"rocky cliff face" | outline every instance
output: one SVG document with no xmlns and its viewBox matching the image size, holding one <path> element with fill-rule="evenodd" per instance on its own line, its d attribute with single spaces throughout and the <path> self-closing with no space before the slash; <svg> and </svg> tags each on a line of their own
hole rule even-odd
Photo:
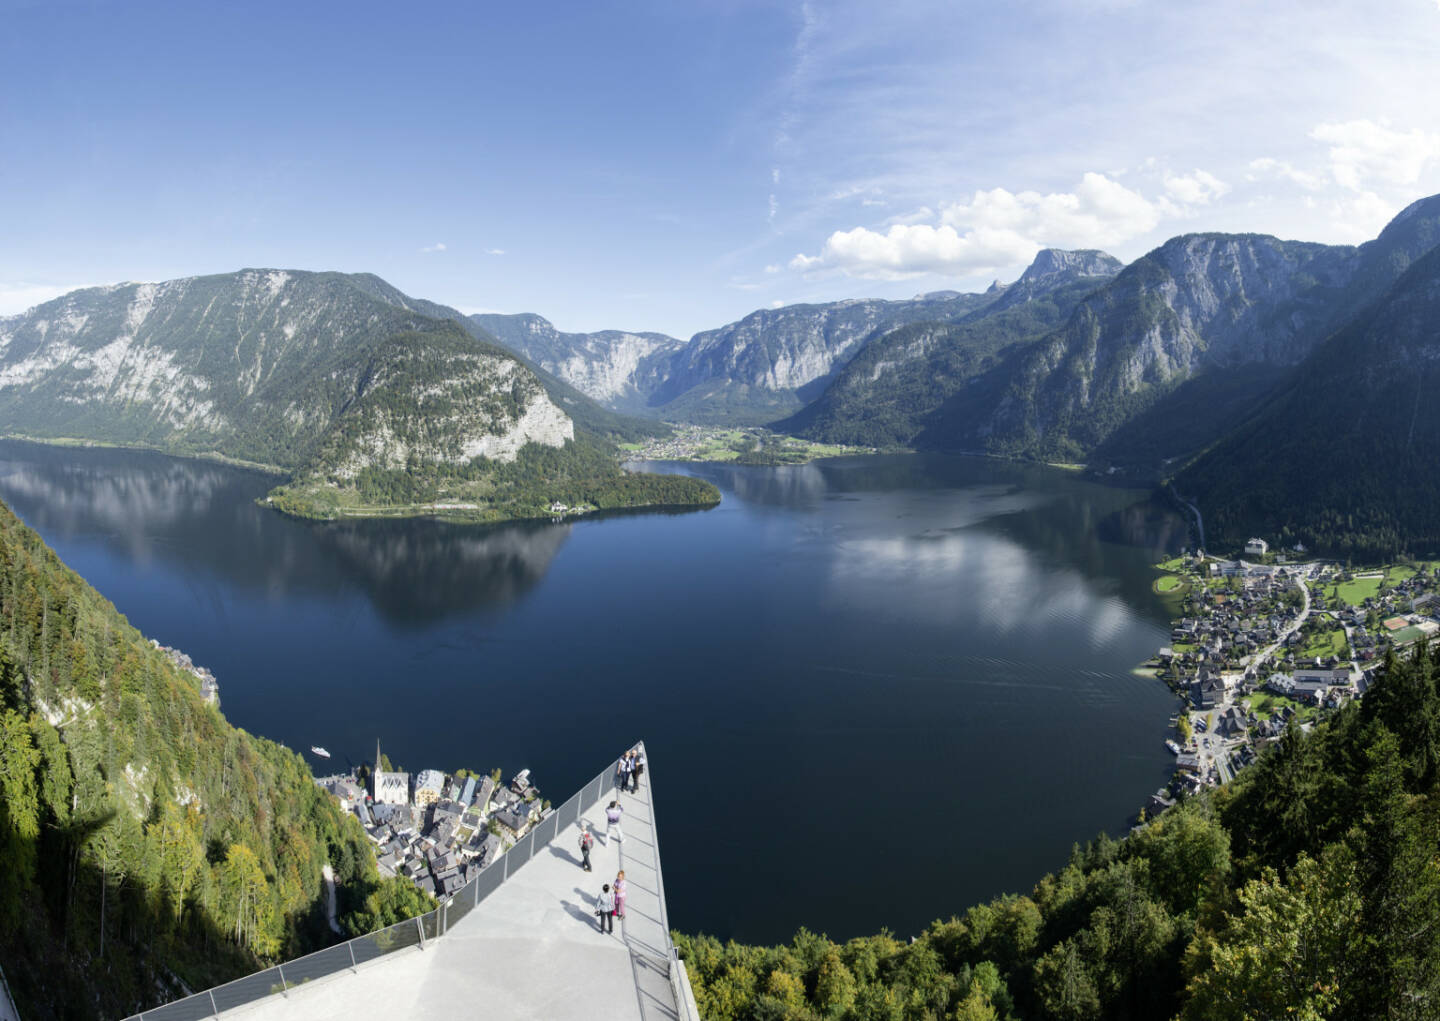
<svg viewBox="0 0 1440 1021">
<path fill-rule="evenodd" d="M 1358 249 L 1287 241 L 1260 235 L 1189 235 L 1175 238 L 1125 269 L 1115 280 L 1082 302 L 1066 323 L 987 379 L 988 396 L 955 424 L 954 444 L 1045 457 L 1085 458 L 1120 428 L 1165 400 L 1182 385 L 1209 375 L 1284 372 L 1301 363 L 1328 335 L 1390 284 L 1430 244 L 1440 213 L 1434 202 L 1410 211 L 1380 238 Z M 1214 437 L 1200 436 L 1174 455 Z"/>
<path fill-rule="evenodd" d="M 483 455 L 504 461 L 527 441 L 555 446 L 574 434 L 570 421 L 546 396 L 537 378 L 506 351 L 468 336 L 455 324 L 418 311 L 423 306 L 373 276 L 248 269 L 240 273 L 79 291 L 0 322 L 0 429 L 41 436 L 64 436 L 151 446 L 183 453 L 211 451 L 291 469 L 314 459 L 320 450 L 346 450 L 345 471 L 355 471 L 371 458 L 388 466 L 417 458 L 453 462 Z"/>
<path fill-rule="evenodd" d="M 547 320 L 534 314 L 505 315 L 472 315 L 469 320 L 497 338 L 500 342 L 598 402 L 614 409 L 632 411 L 645 409 L 648 396 L 662 383 L 670 358 L 685 346 L 681 340 L 658 333 L 637 333 L 610 330 L 591 333 L 563 333 Z"/>
<path fill-rule="evenodd" d="M 943 292 L 907 301 L 853 300 L 821 305 L 798 305 L 754 312 L 738 322 L 698 334 L 670 360 L 663 384 L 653 393 L 650 403 L 662 413 L 698 421 L 768 421 L 797 410 L 874 335 L 906 322 L 955 320 L 996 298 L 998 291 L 984 295 Z"/>
<path fill-rule="evenodd" d="M 936 419 L 980 377 L 1000 364 L 1004 352 L 1059 326 L 1080 300 L 1114 276 L 1122 265 L 1104 252 L 1044 250 L 1014 285 L 991 289 L 996 298 L 954 322 L 913 322 L 889 329 L 872 338 L 834 378 L 821 397 L 784 425 L 818 440 L 882 446 L 911 446 L 936 429 Z"/>
<path fill-rule="evenodd" d="M 1369 306 L 1316 350 L 1287 385 L 1252 418 L 1182 472 L 1176 486 L 1198 501 L 1206 516 L 1207 532 L 1232 541 L 1247 528 L 1287 545 L 1298 539 L 1309 547 L 1359 559 L 1390 558 L 1404 551 L 1426 556 L 1440 552 L 1440 478 L 1434 470 L 1440 458 L 1440 403 L 1432 399 L 1440 370 L 1440 250 L 1436 248 L 1412 265 L 1379 301 Z"/>
</svg>

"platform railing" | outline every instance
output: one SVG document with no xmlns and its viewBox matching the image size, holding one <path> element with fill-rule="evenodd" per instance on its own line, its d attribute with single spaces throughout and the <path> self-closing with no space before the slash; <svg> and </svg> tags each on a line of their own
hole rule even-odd
<svg viewBox="0 0 1440 1021">
<path fill-rule="evenodd" d="M 617 783 L 613 764 L 559 807 L 550 809 L 524 836 L 432 911 L 360 937 L 353 938 L 302 957 L 130 1016 L 126 1021 L 199 1021 L 276 994 L 284 995 L 299 985 L 338 973 L 357 970 L 361 965 L 393 953 L 418 947 L 423 951 L 427 942 L 437 939 L 496 890 L 516 871 L 555 839 L 561 829 L 582 819 L 585 806 L 599 801 Z"/>
</svg>

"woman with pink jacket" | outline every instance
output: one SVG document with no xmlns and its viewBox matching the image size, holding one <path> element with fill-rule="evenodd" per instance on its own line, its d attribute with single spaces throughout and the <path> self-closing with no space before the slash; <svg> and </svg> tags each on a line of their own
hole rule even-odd
<svg viewBox="0 0 1440 1021">
<path fill-rule="evenodd" d="M 613 885 L 615 904 L 616 916 L 623 919 L 625 915 L 625 904 L 628 888 L 624 870 L 619 870 Z"/>
</svg>

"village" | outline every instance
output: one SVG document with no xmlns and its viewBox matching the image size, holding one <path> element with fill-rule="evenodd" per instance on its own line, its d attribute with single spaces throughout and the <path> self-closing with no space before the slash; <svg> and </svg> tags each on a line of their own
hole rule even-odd
<svg viewBox="0 0 1440 1021">
<path fill-rule="evenodd" d="M 1279 739 L 1291 724 L 1308 729 L 1318 717 L 1362 696 L 1390 650 L 1401 656 L 1415 643 L 1440 632 L 1440 564 L 1404 563 L 1357 573 L 1330 561 L 1295 562 L 1306 550 L 1272 551 L 1265 540 L 1253 537 L 1246 545 L 1243 559 L 1224 560 L 1196 551 L 1156 566 L 1162 573 L 1154 587 L 1180 614 L 1173 622 L 1170 645 L 1160 649 L 1152 667 L 1188 703 L 1175 719 L 1173 737 L 1165 743 L 1177 759 L 1173 780 L 1149 799 L 1144 815 L 1153 816 L 1174 804 L 1177 799 L 1226 781 L 1255 758 L 1262 745 Z"/>
<path fill-rule="evenodd" d="M 403 876 L 423 892 L 444 899 L 463 887 L 484 867 L 494 861 L 550 811 L 550 804 L 530 781 L 528 768 L 518 772 L 507 787 L 500 785 L 500 769 L 486 776 L 462 770 L 452 775 L 430 768 L 414 774 L 384 769 L 377 742 L 375 769 L 318 778 L 316 782 L 339 800 L 342 810 L 357 816 L 375 848 L 377 864 L 383 876 Z"/>
</svg>

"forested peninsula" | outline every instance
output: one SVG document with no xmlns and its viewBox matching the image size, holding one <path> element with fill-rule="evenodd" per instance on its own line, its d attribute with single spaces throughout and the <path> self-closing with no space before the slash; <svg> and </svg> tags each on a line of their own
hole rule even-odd
<svg viewBox="0 0 1440 1021">
<path fill-rule="evenodd" d="M 372 275 L 252 269 L 227 274 L 78 290 L 0 323 L 0 433 L 45 441 L 86 442 L 212 457 L 268 468 L 286 478 L 268 503 L 280 511 L 311 518 L 429 515 L 481 522 L 551 516 L 558 504 L 568 513 L 636 506 L 707 506 L 720 502 L 718 489 L 700 479 L 627 473 L 620 468 L 616 442 L 669 432 L 667 426 L 613 413 L 499 345 L 488 333 L 453 309 L 407 296 Z"/>
<path fill-rule="evenodd" d="M 176 667 L 4 506 L 0 504 L 0 861 L 0 957 L 22 1018 L 118 1017 L 257 970 L 264 962 L 291 958 L 335 941 L 326 916 L 322 869 L 329 862 L 337 875 L 340 928 L 357 935 L 428 909 L 411 883 L 380 879 L 363 831 L 319 788 L 298 753 L 231 726 L 200 694 L 196 677 Z"/>
</svg>

